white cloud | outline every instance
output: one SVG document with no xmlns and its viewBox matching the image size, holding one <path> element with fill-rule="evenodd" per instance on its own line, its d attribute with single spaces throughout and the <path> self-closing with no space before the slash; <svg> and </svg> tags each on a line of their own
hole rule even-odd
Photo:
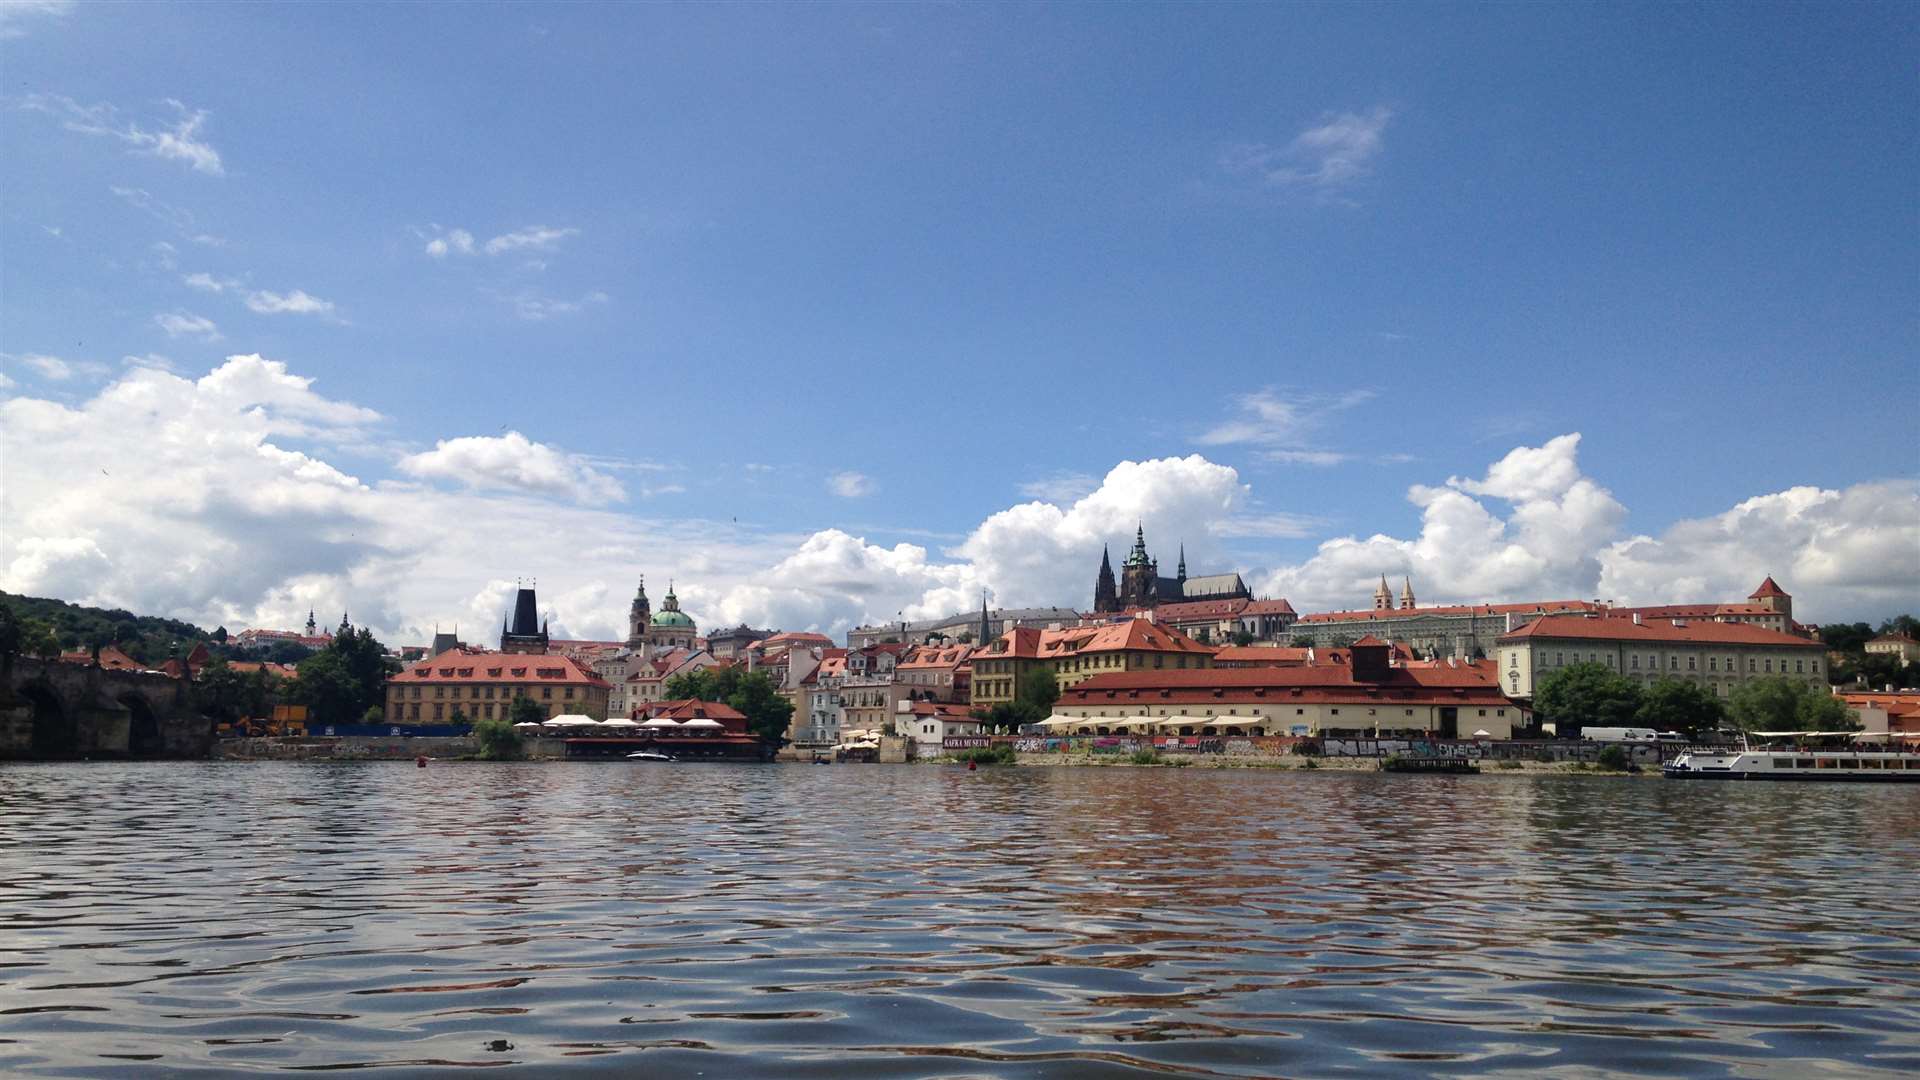
<svg viewBox="0 0 1920 1080">
<path fill-rule="evenodd" d="M 1431 603 L 1594 598 L 1600 573 L 1599 552 L 1617 536 L 1627 512 L 1607 490 L 1579 472 L 1577 461 L 1578 433 L 1559 437 L 1538 448 L 1519 447 L 1491 466 L 1485 479 L 1450 478 L 1443 487 L 1413 486 L 1406 497 L 1422 510 L 1422 532 L 1409 540 L 1378 534 L 1363 539 L 1350 536 L 1325 541 L 1309 561 L 1272 571 L 1259 586 L 1271 595 L 1286 596 L 1299 611 L 1363 607 L 1381 575 L 1411 575 L 1422 600 Z M 1492 496 L 1510 503 L 1504 518 L 1474 495 Z"/>
<path fill-rule="evenodd" d="M 8 376 L 4 372 L 0 372 L 0 390 L 10 389 L 16 385 L 14 381 Z"/>
<path fill-rule="evenodd" d="M 872 494 L 876 489 L 876 485 L 870 477 L 856 471 L 843 471 L 832 474 L 827 480 L 827 488 L 834 495 L 844 498 L 857 498 Z"/>
<path fill-rule="evenodd" d="M 520 318 L 529 321 L 544 321 L 552 318 L 580 313 L 588 307 L 605 303 L 608 299 L 607 293 L 598 290 L 590 292 L 575 300 L 569 300 L 544 296 L 528 289 L 505 298 Z"/>
<path fill-rule="evenodd" d="M 218 278 L 207 272 L 197 272 L 183 277 L 182 282 L 189 287 L 201 291 L 217 294 L 222 293 L 228 289 L 242 287 L 243 282 L 233 278 Z"/>
<path fill-rule="evenodd" d="M 579 235 L 580 230 L 576 228 L 558 228 L 536 225 L 527 227 L 494 237 L 485 243 L 485 250 L 488 255 L 496 255 L 520 250 L 549 251 L 554 249 L 561 240 Z"/>
<path fill-rule="evenodd" d="M 471 436 L 438 441 L 434 450 L 406 456 L 398 464 L 406 474 L 425 479 L 451 480 L 473 489 L 513 490 L 589 503 L 624 500 L 625 494 L 619 482 L 592 467 L 584 458 L 531 440 L 515 430 L 503 436 Z"/>
<path fill-rule="evenodd" d="M 1804 621 L 1878 619 L 1920 609 L 1920 483 L 1908 479 L 1860 483 L 1840 490 L 1803 486 L 1748 499 L 1715 516 L 1678 521 L 1656 537 L 1641 535 L 1618 541 L 1600 553 L 1600 596 L 1632 604 L 1705 602 L 1743 598 L 1769 574 L 1796 596 L 1795 616 Z"/>
<path fill-rule="evenodd" d="M 547 252 L 555 250 L 563 240 L 580 235 L 580 229 L 571 227 L 559 228 L 542 225 L 532 225 L 495 236 L 481 244 L 470 231 L 459 228 L 448 229 L 434 224 L 425 246 L 425 253 L 438 260 L 452 254 L 471 256 L 482 252 L 490 256 L 521 252 Z M 545 269 L 544 261 L 534 260 L 538 265 L 533 269 Z"/>
<path fill-rule="evenodd" d="M 1072 502 L 1098 488 L 1099 479 L 1084 473 L 1060 470 L 1022 484 L 1016 489 L 1026 497 L 1055 503 Z"/>
<path fill-rule="evenodd" d="M 1201 433 L 1195 440 L 1202 445 L 1244 445 L 1255 447 L 1260 458 L 1274 463 L 1331 466 L 1353 460 L 1350 454 L 1314 446 L 1336 415 L 1371 400 L 1375 395 L 1370 390 L 1355 390 L 1340 394 L 1286 395 L 1272 389 L 1264 389 L 1236 397 L 1234 417 Z"/>
<path fill-rule="evenodd" d="M 0 4 L 0 40 L 18 39 L 28 34 L 27 24 L 34 19 L 63 19 L 75 6 L 74 0 L 3 0 Z"/>
<path fill-rule="evenodd" d="M 1222 155 L 1221 164 L 1228 172 L 1255 176 L 1270 186 L 1307 188 L 1327 192 L 1346 187 L 1368 175 L 1384 148 L 1384 132 L 1393 114 L 1387 107 L 1379 106 L 1364 113 L 1345 112 L 1325 114 L 1319 123 L 1304 130 L 1282 147 L 1256 143 L 1231 147 Z"/>
<path fill-rule="evenodd" d="M 199 315 L 182 312 L 156 314 L 154 322 L 172 338 L 195 337 L 205 341 L 219 341 L 221 337 L 216 324 L 211 320 Z"/>
<path fill-rule="evenodd" d="M 259 356 L 236 356 L 196 380 L 137 363 L 77 406 L 36 397 L 0 399 L 0 457 L 9 467 L 0 500 L 0 588 L 235 626 L 297 626 L 311 606 L 333 622 L 344 607 L 390 642 L 423 643 L 437 622 L 489 643 L 514 576 L 538 574 L 542 607 L 569 636 L 619 637 L 634 576 L 676 577 L 683 603 L 704 627 L 742 622 L 837 633 L 856 623 L 945 614 L 974 607 L 983 588 L 997 605 L 1086 604 L 1103 543 L 1121 554 L 1141 521 L 1153 552 L 1168 563 L 1184 541 L 1193 573 L 1229 570 L 1224 544 L 1318 532 L 1318 522 L 1257 504 L 1235 469 L 1197 456 L 1120 463 L 1072 502 L 1033 501 L 991 513 L 950 550 L 872 543 L 846 529 L 770 536 L 724 521 L 652 520 L 604 508 L 614 483 L 582 456 L 516 436 L 442 441 L 394 481 L 364 480 L 305 446 L 364 445 L 388 422 L 373 410 L 320 394 L 313 381 Z M 1798 594 L 1798 609 L 1810 618 L 1876 618 L 1919 601 L 1920 493 L 1912 480 L 1778 492 L 1643 538 L 1623 534 L 1624 508 L 1576 466 L 1577 437 L 1510 452 L 1479 475 L 1409 490 L 1423 517 L 1415 537 L 1336 538 L 1299 564 L 1246 575 L 1257 591 L 1286 596 L 1301 610 L 1366 603 L 1379 574 L 1409 572 L 1426 601 L 1607 597 L 1632 602 L 1742 597 L 1767 572 Z"/>
<path fill-rule="evenodd" d="M 128 367 L 144 367 L 172 373 L 179 374 L 179 370 L 170 358 L 160 354 L 150 352 L 142 355 L 127 355 L 122 357 L 122 365 Z"/>
<path fill-rule="evenodd" d="M 435 236 L 428 240 L 425 250 L 428 255 L 435 258 L 444 258 L 450 253 L 465 255 L 473 255 L 476 249 L 474 236 L 466 230 L 457 228 Z"/>
<path fill-rule="evenodd" d="M 311 296 L 298 288 L 284 295 L 264 290 L 253 291 L 246 299 L 246 306 L 254 312 L 264 314 L 292 313 L 331 315 L 335 306 L 332 302 Z"/>
<path fill-rule="evenodd" d="M 73 375 L 73 370 L 66 362 L 57 357 L 43 354 L 27 354 L 18 358 L 20 362 L 36 371 L 43 377 L 50 380 L 61 381 L 68 379 Z"/>
<path fill-rule="evenodd" d="M 70 98 L 58 95 L 35 94 L 25 98 L 21 107 L 58 117 L 67 130 L 89 135 L 117 138 L 140 153 L 185 163 L 196 171 L 215 176 L 225 175 L 222 160 L 217 150 L 202 138 L 201 131 L 209 115 L 205 110 L 193 110 L 176 100 L 168 99 L 163 103 L 176 114 L 167 126 L 144 126 L 141 122 L 123 118 L 121 110 L 109 104 L 84 106 Z"/>
</svg>

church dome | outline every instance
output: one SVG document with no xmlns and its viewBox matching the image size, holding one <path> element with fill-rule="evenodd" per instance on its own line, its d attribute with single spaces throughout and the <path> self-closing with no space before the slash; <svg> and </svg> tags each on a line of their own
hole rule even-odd
<svg viewBox="0 0 1920 1080">
<path fill-rule="evenodd" d="M 668 626 L 683 627 L 694 627 L 693 620 L 681 611 L 670 609 L 665 609 L 652 615 L 650 622 L 654 626 L 664 627 Z"/>
</svg>

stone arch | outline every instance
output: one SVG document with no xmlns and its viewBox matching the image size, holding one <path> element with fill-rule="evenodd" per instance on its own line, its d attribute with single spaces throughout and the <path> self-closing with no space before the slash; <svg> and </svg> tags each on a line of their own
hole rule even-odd
<svg viewBox="0 0 1920 1080">
<path fill-rule="evenodd" d="M 137 693 L 130 692 L 119 695 L 118 702 L 129 710 L 127 746 L 128 755 L 135 758 L 160 756 L 164 751 L 164 740 L 159 716 L 146 697 Z"/>
<path fill-rule="evenodd" d="M 62 700 L 48 680 L 42 678 L 29 681 L 20 686 L 16 693 L 31 706 L 31 755 L 36 758 L 74 757 L 79 755 L 78 724 L 74 710 Z"/>
</svg>

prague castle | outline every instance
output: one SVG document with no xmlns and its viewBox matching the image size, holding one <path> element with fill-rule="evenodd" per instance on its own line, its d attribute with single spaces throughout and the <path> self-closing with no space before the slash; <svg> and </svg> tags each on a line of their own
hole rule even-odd
<svg viewBox="0 0 1920 1080">
<path fill-rule="evenodd" d="M 1135 542 L 1123 564 L 1118 582 L 1112 568 L 1108 551 L 1104 550 L 1096 579 L 1093 608 L 1095 613 L 1113 613 L 1154 608 L 1160 605 L 1197 601 L 1248 600 L 1252 595 L 1239 575 L 1233 572 L 1188 578 L 1182 544 L 1175 577 L 1159 576 L 1157 560 L 1148 555 L 1142 526 L 1137 528 Z"/>
</svg>

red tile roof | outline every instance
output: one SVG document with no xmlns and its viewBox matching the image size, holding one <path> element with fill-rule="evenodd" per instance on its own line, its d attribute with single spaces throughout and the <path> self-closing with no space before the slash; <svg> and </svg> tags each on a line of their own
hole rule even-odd
<svg viewBox="0 0 1920 1080">
<path fill-rule="evenodd" d="M 1683 621 L 1683 625 L 1675 625 L 1673 620 L 1658 620 L 1636 623 L 1627 619 L 1544 616 L 1498 638 L 1501 643 L 1540 639 L 1621 641 L 1625 642 L 1757 645 L 1819 649 L 1825 647 L 1819 642 L 1745 623 L 1733 622 Z"/>
<path fill-rule="evenodd" d="M 980 722 L 969 714 L 969 706 L 931 702 L 916 701 L 908 703 L 910 714 L 917 718 L 937 718 L 949 722 Z"/>
<path fill-rule="evenodd" d="M 1249 603 L 1243 614 L 1252 615 L 1291 615 L 1296 614 L 1295 610 L 1285 598 L 1278 599 L 1256 600 Z"/>
<path fill-rule="evenodd" d="M 826 635 L 809 632 L 782 632 L 769 636 L 758 643 L 761 647 L 786 644 L 831 645 L 834 640 Z"/>
<path fill-rule="evenodd" d="M 1039 657 L 1045 659 L 1119 651 L 1141 651 L 1203 655 L 1210 655 L 1214 651 L 1175 629 L 1142 619 L 1133 619 L 1125 622 L 1092 627 L 1078 627 L 1042 632 L 1038 648 Z"/>
<path fill-rule="evenodd" d="M 1061 692 L 1060 707 L 1141 706 L 1154 703 L 1255 702 L 1357 702 L 1510 705 L 1500 690 L 1495 667 L 1490 661 L 1452 666 L 1388 669 L 1380 681 L 1358 680 L 1346 665 L 1307 665 L 1292 667 L 1137 671 L 1096 675 Z"/>
<path fill-rule="evenodd" d="M 1312 650 L 1305 648 L 1270 646 L 1228 646 L 1216 651 L 1213 662 L 1217 665 L 1252 666 L 1283 666 L 1308 663 L 1308 655 Z"/>
<path fill-rule="evenodd" d="M 1749 599 L 1770 598 L 1791 598 L 1769 575 L 1754 592 L 1750 594 Z"/>
<path fill-rule="evenodd" d="M 455 648 L 428 660 L 409 664 L 387 681 L 392 684 L 456 684 L 531 681 L 561 685 L 573 684 L 611 688 L 611 684 L 573 658 L 563 655 L 514 654 Z"/>
<path fill-rule="evenodd" d="M 1410 617 L 1425 615 L 1478 616 L 1492 616 L 1510 614 L 1544 614 L 1568 612 L 1582 613 L 1601 611 L 1601 606 L 1588 601 L 1569 600 L 1565 601 L 1419 607 L 1388 610 L 1364 610 L 1312 613 L 1299 618 L 1300 624 L 1357 621 L 1379 618 Z"/>
<path fill-rule="evenodd" d="M 923 670 L 953 668 L 965 662 L 975 649 L 969 645 L 947 647 L 927 646 L 916 647 L 896 664 L 900 670 L 917 669 Z"/>
</svg>

